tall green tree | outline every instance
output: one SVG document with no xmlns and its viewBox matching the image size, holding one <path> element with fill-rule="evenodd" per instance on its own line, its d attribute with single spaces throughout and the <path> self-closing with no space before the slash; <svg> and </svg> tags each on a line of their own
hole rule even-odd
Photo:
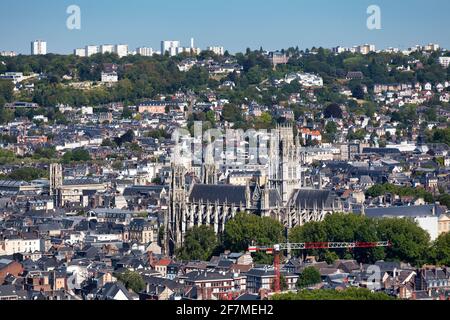
<svg viewBox="0 0 450 320">
<path fill-rule="evenodd" d="M 283 241 L 283 234 L 284 228 L 282 224 L 276 220 L 268 217 L 260 217 L 253 214 L 243 213 L 238 213 L 234 219 L 228 221 L 225 227 L 224 240 L 224 244 L 226 248 L 238 252 L 247 250 L 252 243 L 259 245 L 273 245 Z"/>
<path fill-rule="evenodd" d="M 417 225 L 413 220 L 407 219 L 400 219 L 387 218 L 383 219 L 380 219 L 377 224 L 378 233 L 381 240 L 390 240 L 392 243 L 392 247 L 386 249 L 386 259 L 412 263 L 413 265 L 420 266 L 426 262 L 427 254 L 429 247 L 430 237 L 428 233 Z"/>
<path fill-rule="evenodd" d="M 394 300 L 395 298 L 391 297 L 384 293 L 380 292 L 376 292 L 374 293 L 369 290 L 365 288 L 349 288 L 343 291 L 339 291 L 331 289 L 319 290 L 302 290 L 297 293 L 286 293 L 274 295 L 271 299 L 274 300 L 315 300 L 313 301 L 322 300 Z"/>
<path fill-rule="evenodd" d="M 300 289 L 315 285 L 321 282 L 321 277 L 320 273 L 316 268 L 312 267 L 307 267 L 301 273 L 297 282 L 297 287 Z"/>
<path fill-rule="evenodd" d="M 430 262 L 436 265 L 446 266 L 450 266 L 450 233 L 444 233 L 439 236 L 433 243 L 430 252 Z"/>
<path fill-rule="evenodd" d="M 145 282 L 141 275 L 139 273 L 128 270 L 123 273 L 117 274 L 116 275 L 117 280 L 123 283 L 127 289 L 131 290 L 137 293 L 141 292 L 145 287 Z"/>
<path fill-rule="evenodd" d="M 211 227 L 202 225 L 201 227 L 196 226 L 186 232 L 185 239 L 183 245 L 177 252 L 177 257 L 182 260 L 203 260 L 201 261 L 209 260 L 218 246 L 218 242 L 217 237 L 214 231 Z"/>
</svg>

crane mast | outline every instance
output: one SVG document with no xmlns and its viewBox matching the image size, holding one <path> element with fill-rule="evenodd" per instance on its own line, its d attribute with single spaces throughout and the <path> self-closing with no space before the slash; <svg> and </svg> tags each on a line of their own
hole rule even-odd
<svg viewBox="0 0 450 320">
<path fill-rule="evenodd" d="M 280 252 L 285 250 L 289 251 L 294 250 L 302 250 L 325 249 L 347 249 L 364 248 L 387 247 L 391 247 L 392 243 L 389 241 L 378 241 L 376 242 L 316 242 L 294 243 L 288 243 L 276 244 L 272 246 L 250 246 L 248 250 L 250 253 L 263 252 L 274 255 L 274 266 L 275 276 L 274 291 L 278 293 L 281 291 L 280 282 L 281 275 L 280 272 Z"/>
</svg>

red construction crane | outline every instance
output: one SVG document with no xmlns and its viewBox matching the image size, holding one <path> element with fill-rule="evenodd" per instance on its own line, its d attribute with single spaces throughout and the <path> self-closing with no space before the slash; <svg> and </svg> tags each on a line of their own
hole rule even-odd
<svg viewBox="0 0 450 320">
<path fill-rule="evenodd" d="M 391 241 L 379 241 L 377 242 L 318 242 L 296 243 L 292 243 L 276 244 L 272 246 L 250 246 L 248 251 L 251 253 L 262 252 L 274 255 L 274 265 L 275 275 L 274 292 L 281 292 L 280 283 L 280 252 L 286 250 L 297 250 L 320 249 L 342 249 L 365 248 L 384 247 L 388 247 L 392 246 Z"/>
</svg>

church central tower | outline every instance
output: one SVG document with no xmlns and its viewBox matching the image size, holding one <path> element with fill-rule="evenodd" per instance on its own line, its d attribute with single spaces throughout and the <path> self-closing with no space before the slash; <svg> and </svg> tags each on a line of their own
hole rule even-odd
<svg viewBox="0 0 450 320">
<path fill-rule="evenodd" d="M 282 199 L 283 206 L 287 205 L 288 202 L 294 191 L 301 188 L 300 148 L 300 143 L 298 137 L 294 138 L 293 126 L 288 125 L 286 126 L 278 126 L 271 134 L 269 154 L 269 187 L 278 190 Z"/>
</svg>

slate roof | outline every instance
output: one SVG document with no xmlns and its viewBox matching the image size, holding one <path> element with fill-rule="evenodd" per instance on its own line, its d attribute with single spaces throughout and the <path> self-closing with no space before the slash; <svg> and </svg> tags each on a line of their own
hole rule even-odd
<svg viewBox="0 0 450 320">
<path fill-rule="evenodd" d="M 282 203 L 282 201 L 279 193 L 278 190 L 274 189 L 270 189 L 272 190 L 269 190 L 269 207 L 275 207 L 275 208 L 281 205 Z"/>
<path fill-rule="evenodd" d="M 237 298 L 236 297 L 236 301 L 256 301 L 260 300 L 260 296 L 258 295 L 246 293 L 244 294 L 243 294 Z"/>
<path fill-rule="evenodd" d="M 124 192 L 124 196 L 133 196 L 143 194 L 151 195 L 150 194 L 154 193 L 159 195 L 165 187 L 165 186 L 156 185 L 154 186 L 139 186 L 135 185 L 137 186 L 133 186 L 125 188 Z"/>
<path fill-rule="evenodd" d="M 6 297 L 17 296 L 19 300 L 26 300 L 27 298 L 27 292 L 24 290 L 19 290 L 13 285 L 0 285 L 0 297 Z"/>
<path fill-rule="evenodd" d="M 433 216 L 433 209 L 436 207 L 433 205 L 424 205 L 420 206 L 401 206 L 397 207 L 377 208 L 369 208 L 365 209 L 365 215 L 372 218 L 383 217 L 387 216 L 392 217 L 414 217 Z M 436 216 L 439 216 L 442 210 L 438 207 L 436 210 Z"/>
<path fill-rule="evenodd" d="M 194 203 L 199 201 L 203 202 L 207 202 L 214 203 L 217 201 L 221 204 L 225 203 L 232 204 L 240 205 L 242 203 L 244 206 L 246 203 L 246 186 L 222 185 L 211 185 L 195 184 L 189 196 L 189 201 Z"/>
<path fill-rule="evenodd" d="M 300 208 L 313 209 L 317 206 L 318 209 L 327 208 L 331 208 L 333 205 L 334 197 L 333 193 L 329 190 L 304 189 L 300 189 L 295 191 L 292 199 L 290 200 L 295 202 Z"/>
<path fill-rule="evenodd" d="M 100 181 L 97 179 L 87 178 L 84 178 L 80 179 L 67 179 L 63 181 L 63 185 L 65 186 L 82 185 L 100 184 Z"/>
<path fill-rule="evenodd" d="M 129 301 L 134 299 L 125 287 L 121 282 L 117 282 L 115 283 L 109 283 L 105 284 L 101 290 L 101 297 L 105 300 L 110 300 L 114 298 L 112 297 L 115 297 L 119 291 L 122 291 Z"/>
<path fill-rule="evenodd" d="M 186 279 L 192 281 L 192 282 L 197 281 L 212 281 L 217 280 L 215 281 L 224 280 L 232 280 L 233 278 L 231 274 L 226 273 L 225 275 L 221 273 L 217 272 L 192 271 L 187 274 L 186 275 Z"/>
</svg>

